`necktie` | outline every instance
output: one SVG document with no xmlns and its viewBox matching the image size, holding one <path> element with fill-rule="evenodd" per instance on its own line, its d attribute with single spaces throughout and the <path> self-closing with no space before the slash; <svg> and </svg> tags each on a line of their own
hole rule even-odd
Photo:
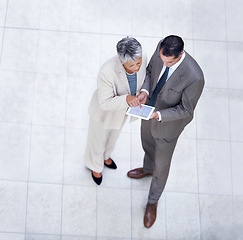
<svg viewBox="0 0 243 240">
<path fill-rule="evenodd" d="M 166 68 L 165 72 L 164 72 L 156 86 L 148 103 L 148 105 L 153 106 L 154 106 L 157 98 L 158 94 L 164 85 L 168 75 L 169 67 L 166 67 Z"/>
</svg>

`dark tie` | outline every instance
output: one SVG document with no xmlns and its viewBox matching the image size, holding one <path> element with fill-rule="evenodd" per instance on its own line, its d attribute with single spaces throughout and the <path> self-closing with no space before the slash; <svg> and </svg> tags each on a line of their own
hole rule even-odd
<svg viewBox="0 0 243 240">
<path fill-rule="evenodd" d="M 165 72 L 164 72 L 156 86 L 148 103 L 148 105 L 153 106 L 154 106 L 157 98 L 158 94 L 161 90 L 164 85 L 168 75 L 169 67 L 166 67 L 166 68 Z"/>
</svg>

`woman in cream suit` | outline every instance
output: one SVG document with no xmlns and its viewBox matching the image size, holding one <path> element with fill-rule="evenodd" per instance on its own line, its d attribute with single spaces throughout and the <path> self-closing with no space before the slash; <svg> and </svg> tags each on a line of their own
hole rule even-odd
<svg viewBox="0 0 243 240">
<path fill-rule="evenodd" d="M 91 171 L 92 178 L 99 186 L 102 181 L 102 172 L 104 165 L 109 168 L 113 169 L 117 169 L 115 162 L 110 157 L 110 155 L 113 150 L 126 119 L 126 111 L 129 106 L 138 106 L 140 103 L 136 96 L 140 90 L 145 77 L 146 69 L 146 61 L 142 55 L 142 48 L 140 43 L 135 39 L 131 37 L 125 37 L 117 43 L 117 55 L 106 62 L 101 68 L 98 74 L 97 89 L 94 93 L 89 106 L 89 117 L 90 115 L 88 136 L 85 157 L 86 161 L 86 165 Z"/>
</svg>

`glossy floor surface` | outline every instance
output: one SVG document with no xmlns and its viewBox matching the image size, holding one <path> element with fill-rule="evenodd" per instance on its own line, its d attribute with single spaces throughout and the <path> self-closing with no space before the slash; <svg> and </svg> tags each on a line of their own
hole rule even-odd
<svg viewBox="0 0 243 240">
<path fill-rule="evenodd" d="M 134 239 L 175 240 L 243 240 L 243 163 L 242 159 L 243 139 L 243 82 L 242 78 L 243 32 L 243 2 L 239 0 L 177 0 L 173 1 L 163 0 L 122 0 L 0 0 L 0 240 L 130 240 Z M 180 138 L 174 154 L 170 174 L 166 188 L 159 202 L 157 221 L 149 230 L 143 227 L 143 216 L 151 178 L 132 180 L 126 176 L 127 171 L 133 168 L 142 166 L 143 154 L 140 139 L 140 122 L 126 123 L 122 131 L 115 149 L 111 156 L 117 162 L 118 170 L 103 169 L 103 183 L 98 188 L 93 181 L 90 172 L 84 165 L 84 154 L 88 125 L 87 106 L 96 87 L 96 76 L 101 65 L 109 58 L 115 54 L 115 45 L 122 38 L 128 35 L 135 37 L 140 41 L 149 59 L 160 39 L 170 34 L 181 35 L 185 41 L 185 48 L 198 62 L 204 71 L 206 82 L 205 88 L 197 107 L 194 120 L 185 130 Z"/>
</svg>

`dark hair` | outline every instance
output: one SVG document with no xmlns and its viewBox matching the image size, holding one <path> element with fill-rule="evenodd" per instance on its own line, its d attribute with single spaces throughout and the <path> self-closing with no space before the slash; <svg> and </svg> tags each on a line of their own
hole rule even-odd
<svg viewBox="0 0 243 240">
<path fill-rule="evenodd" d="M 135 38 L 127 36 L 119 41 L 117 44 L 116 49 L 117 47 L 117 53 L 119 57 L 123 64 L 128 61 L 130 60 L 134 61 L 141 57 L 142 57 L 142 49 L 141 45 Z"/>
<path fill-rule="evenodd" d="M 160 51 L 162 48 L 162 54 L 167 57 L 171 56 L 175 56 L 173 57 L 178 58 L 182 51 L 183 51 L 184 47 L 184 43 L 181 37 L 174 35 L 170 35 L 163 39 L 163 40 L 160 45 Z"/>
</svg>

